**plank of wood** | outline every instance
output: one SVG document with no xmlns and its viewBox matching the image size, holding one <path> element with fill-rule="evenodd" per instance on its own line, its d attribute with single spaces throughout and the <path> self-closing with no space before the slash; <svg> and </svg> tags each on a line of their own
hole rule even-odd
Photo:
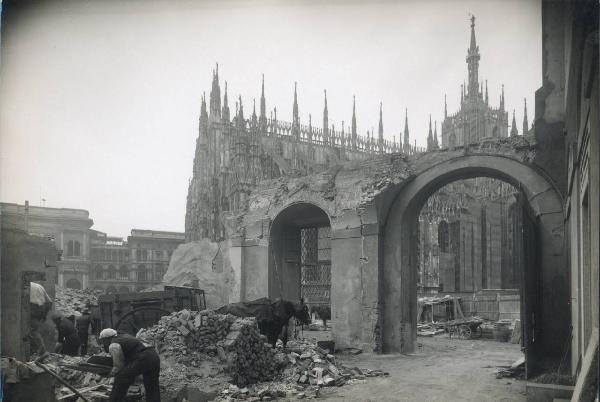
<svg viewBox="0 0 600 402">
<path fill-rule="evenodd" d="M 97 384 L 97 385 L 85 388 L 78 389 L 78 391 L 82 394 L 86 393 L 86 392 L 95 390 L 102 387 L 105 384 Z M 71 392 L 72 393 L 64 395 L 57 399 L 57 401 L 59 401 L 76 396 L 76 394 Z"/>
</svg>

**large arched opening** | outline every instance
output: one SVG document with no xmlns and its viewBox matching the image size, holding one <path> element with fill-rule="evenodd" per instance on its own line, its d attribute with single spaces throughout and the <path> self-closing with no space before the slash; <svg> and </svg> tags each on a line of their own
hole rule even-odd
<svg viewBox="0 0 600 402">
<path fill-rule="evenodd" d="M 332 284 L 331 271 L 331 226 L 329 216 L 322 208 L 310 203 L 296 203 L 285 208 L 277 215 L 271 224 L 269 246 L 269 296 L 295 301 L 302 298 L 309 306 L 327 310 L 321 314 L 331 315 L 331 288 Z"/>
<path fill-rule="evenodd" d="M 519 215 L 522 219 L 523 230 L 520 244 L 523 249 L 520 263 L 524 271 L 522 287 L 522 319 L 528 371 L 533 372 L 536 363 L 560 353 L 568 337 L 569 315 L 568 271 L 563 250 L 563 215 L 561 198 L 553 184 L 546 176 L 531 165 L 507 157 L 487 155 L 466 155 L 428 166 L 409 180 L 386 195 L 387 208 L 382 209 L 381 221 L 386 223 L 383 229 L 383 271 L 381 279 L 382 323 L 383 351 L 409 353 L 415 351 L 417 318 L 418 246 L 418 216 L 427 199 L 438 190 L 448 184 L 457 180 L 479 177 L 491 177 L 508 183 L 519 189 Z M 444 224 L 441 235 L 444 248 L 452 229 Z"/>
</svg>

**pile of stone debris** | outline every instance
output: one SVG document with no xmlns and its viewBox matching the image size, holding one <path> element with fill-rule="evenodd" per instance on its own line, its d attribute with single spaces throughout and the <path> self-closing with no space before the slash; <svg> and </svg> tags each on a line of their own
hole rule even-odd
<svg viewBox="0 0 600 402">
<path fill-rule="evenodd" d="M 54 307 L 56 311 L 67 317 L 72 316 L 78 316 L 82 314 L 76 310 L 82 311 L 88 306 L 98 306 L 98 296 L 102 294 L 102 291 L 90 289 L 80 290 L 56 286 L 56 290 Z"/>
<path fill-rule="evenodd" d="M 280 345 L 274 350 L 264 336 L 259 334 L 255 318 L 241 318 L 230 315 L 222 315 L 209 310 L 199 312 L 184 310 L 163 317 L 155 326 L 140 330 L 136 337 L 154 345 L 161 356 L 161 387 L 166 395 L 175 395 L 184 388 L 194 388 L 211 393 L 219 400 L 268 400 L 286 397 L 306 398 L 319 396 L 322 387 L 339 386 L 369 377 L 389 375 L 379 370 L 362 370 L 356 367 L 346 367 L 336 363 L 336 357 L 312 342 L 304 340 L 291 340 L 285 350 Z"/>
<path fill-rule="evenodd" d="M 162 317 L 156 325 L 147 329 L 143 329 L 137 334 L 138 338 L 155 346 L 162 358 L 173 361 L 177 364 L 205 369 L 207 361 L 214 363 L 207 369 L 219 372 L 215 366 L 221 366 L 223 372 L 229 374 L 234 383 L 242 386 L 273 378 L 285 365 L 285 356 L 277 354 L 266 342 L 266 338 L 260 334 L 255 318 L 241 318 L 230 315 L 218 314 L 211 310 L 205 310 L 200 312 L 184 310 Z"/>
<path fill-rule="evenodd" d="M 305 340 L 293 340 L 288 343 L 285 353 L 287 364 L 282 373 L 269 382 L 265 382 L 241 388 L 235 385 L 230 385 L 220 392 L 218 400 L 222 401 L 245 400 L 253 401 L 270 400 L 287 397 L 293 397 L 297 399 L 310 398 L 318 398 L 323 391 L 322 387 L 340 386 L 358 380 L 363 380 L 368 377 L 385 376 L 390 374 L 379 370 L 364 370 L 357 367 L 347 367 L 336 362 L 336 357 L 318 346 L 313 342 Z"/>
</svg>

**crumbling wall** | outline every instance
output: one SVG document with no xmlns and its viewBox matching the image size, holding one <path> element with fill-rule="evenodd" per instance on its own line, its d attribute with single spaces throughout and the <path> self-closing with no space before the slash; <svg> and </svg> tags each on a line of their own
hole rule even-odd
<svg viewBox="0 0 600 402">
<path fill-rule="evenodd" d="M 174 251 L 170 261 L 169 267 L 163 278 L 163 284 L 178 286 L 197 286 L 205 291 L 207 308 L 216 308 L 229 303 L 239 301 L 239 267 L 235 267 L 232 263 L 230 241 L 215 242 L 205 239 L 198 241 L 182 244 Z"/>
</svg>

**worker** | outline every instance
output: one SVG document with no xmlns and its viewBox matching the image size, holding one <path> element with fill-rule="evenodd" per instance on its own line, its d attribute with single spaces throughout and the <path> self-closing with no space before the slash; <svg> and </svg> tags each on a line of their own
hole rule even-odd
<svg viewBox="0 0 600 402">
<path fill-rule="evenodd" d="M 60 313 L 55 313 L 52 318 L 58 332 L 58 342 L 59 344 L 57 348 L 58 353 L 73 356 L 77 356 L 79 352 L 80 340 L 77 334 L 75 327 L 70 319 L 63 317 Z"/>
<path fill-rule="evenodd" d="M 81 343 L 80 350 L 80 355 L 83 356 L 87 355 L 88 340 L 90 325 L 91 324 L 90 317 L 90 311 L 86 308 L 82 311 L 80 316 L 76 318 L 76 324 L 77 334 Z"/>
<path fill-rule="evenodd" d="M 160 402 L 160 390 L 159 386 L 160 364 L 160 359 L 154 347 L 146 344 L 136 338 L 129 335 L 118 335 L 114 329 L 106 328 L 100 332 L 99 339 L 102 344 L 105 351 L 111 354 L 113 361 L 113 368 L 110 374 L 114 375 L 114 381 L 110 399 L 111 402 L 119 402 L 124 401 L 129 387 L 138 375 L 142 373 L 147 402 Z"/>
<path fill-rule="evenodd" d="M 48 313 L 52 307 L 52 300 L 47 293 L 43 286 L 34 282 L 30 282 L 30 309 L 31 331 L 31 339 L 34 353 L 35 351 L 40 355 L 47 353 L 43 339 L 40 332 L 41 328 L 46 320 Z"/>
</svg>

